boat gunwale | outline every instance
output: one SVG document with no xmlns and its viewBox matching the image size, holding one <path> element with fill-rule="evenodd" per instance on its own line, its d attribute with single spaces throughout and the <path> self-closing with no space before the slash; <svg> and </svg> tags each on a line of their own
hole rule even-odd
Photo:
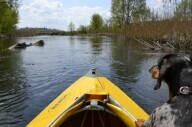
<svg viewBox="0 0 192 127">
<path fill-rule="evenodd" d="M 79 106 L 86 102 L 86 101 L 88 102 L 92 100 L 87 100 L 85 99 L 89 96 L 87 95 L 93 95 L 91 94 L 83 94 L 83 95 L 76 99 L 76 101 L 70 105 L 54 119 L 49 123 L 48 127 L 52 127 L 56 126 L 54 125 L 58 123 L 56 122 L 61 120 L 59 119 L 62 119 L 65 114 L 65 113 L 69 112 L 74 108 L 77 106 Z M 128 117 L 134 121 L 136 122 L 137 120 L 134 116 L 119 104 L 117 100 L 116 102 L 115 98 L 114 100 L 112 96 L 108 95 L 107 95 L 109 100 L 105 103 L 103 101 L 97 100 L 99 101 L 106 105 L 106 106 L 115 108 L 122 112 L 122 114 L 126 115 Z M 125 122 L 124 120 L 123 120 L 116 114 L 121 120 Z M 71 115 L 73 115 L 72 113 Z"/>
</svg>

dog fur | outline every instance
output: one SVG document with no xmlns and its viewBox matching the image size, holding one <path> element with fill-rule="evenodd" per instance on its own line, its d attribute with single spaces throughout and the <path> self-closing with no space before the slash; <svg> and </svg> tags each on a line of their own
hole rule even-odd
<svg viewBox="0 0 192 127">
<path fill-rule="evenodd" d="M 149 71 L 150 72 L 152 77 L 157 80 L 157 82 L 154 88 L 156 90 L 160 89 L 162 82 L 164 82 L 168 85 L 169 93 L 169 101 L 161 106 L 155 109 L 155 110 L 147 121 L 145 121 L 142 127 L 192 127 L 192 94 L 188 95 L 184 95 L 179 93 L 179 91 L 180 87 L 185 86 L 192 87 L 192 57 L 179 55 L 171 54 L 161 57 L 157 65 L 153 66 Z"/>
</svg>

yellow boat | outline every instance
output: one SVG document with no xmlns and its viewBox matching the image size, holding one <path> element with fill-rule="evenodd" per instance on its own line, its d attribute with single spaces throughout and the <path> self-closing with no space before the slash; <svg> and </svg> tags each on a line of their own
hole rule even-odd
<svg viewBox="0 0 192 127">
<path fill-rule="evenodd" d="M 148 114 L 120 89 L 106 78 L 96 75 L 96 70 L 92 69 L 89 74 L 82 77 L 74 83 L 62 93 L 52 102 L 38 115 L 26 126 L 29 127 L 136 127 L 135 123 L 138 119 L 142 119 L 146 120 L 148 118 Z"/>
</svg>

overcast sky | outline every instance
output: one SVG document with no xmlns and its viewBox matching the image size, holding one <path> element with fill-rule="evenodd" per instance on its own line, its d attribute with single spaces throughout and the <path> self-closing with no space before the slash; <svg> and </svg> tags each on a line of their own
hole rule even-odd
<svg viewBox="0 0 192 127">
<path fill-rule="evenodd" d="M 110 16 L 111 0 L 22 0 L 19 11 L 20 19 L 18 26 L 19 27 L 41 27 L 54 28 L 63 30 L 67 30 L 68 25 L 72 20 L 76 26 L 77 27 L 80 25 L 85 25 L 89 24 L 90 20 L 90 18 L 94 13 L 98 13 L 104 17 L 105 18 L 109 18 Z M 151 8 L 157 9 L 162 6 L 162 0 L 147 0 L 147 5 Z"/>
</svg>

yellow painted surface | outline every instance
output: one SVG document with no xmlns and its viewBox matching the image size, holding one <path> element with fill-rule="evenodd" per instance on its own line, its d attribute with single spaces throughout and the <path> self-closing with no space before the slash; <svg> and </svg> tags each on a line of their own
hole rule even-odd
<svg viewBox="0 0 192 127">
<path fill-rule="evenodd" d="M 121 90 L 115 85 L 106 78 L 104 77 L 90 77 L 84 76 L 78 80 L 74 83 L 62 93 L 52 102 L 38 115 L 26 126 L 29 127 L 48 127 L 54 120 L 55 119 L 77 99 L 77 97 L 80 97 L 85 94 L 107 94 L 109 95 L 119 103 L 123 109 L 118 110 L 118 108 L 114 107 L 112 106 L 114 105 L 109 105 L 110 108 L 120 116 L 122 120 L 127 121 L 129 121 L 131 126 L 135 127 L 134 123 L 136 119 L 142 119 L 146 120 L 148 118 L 148 114 L 141 108 L 130 98 Z"/>
</svg>

